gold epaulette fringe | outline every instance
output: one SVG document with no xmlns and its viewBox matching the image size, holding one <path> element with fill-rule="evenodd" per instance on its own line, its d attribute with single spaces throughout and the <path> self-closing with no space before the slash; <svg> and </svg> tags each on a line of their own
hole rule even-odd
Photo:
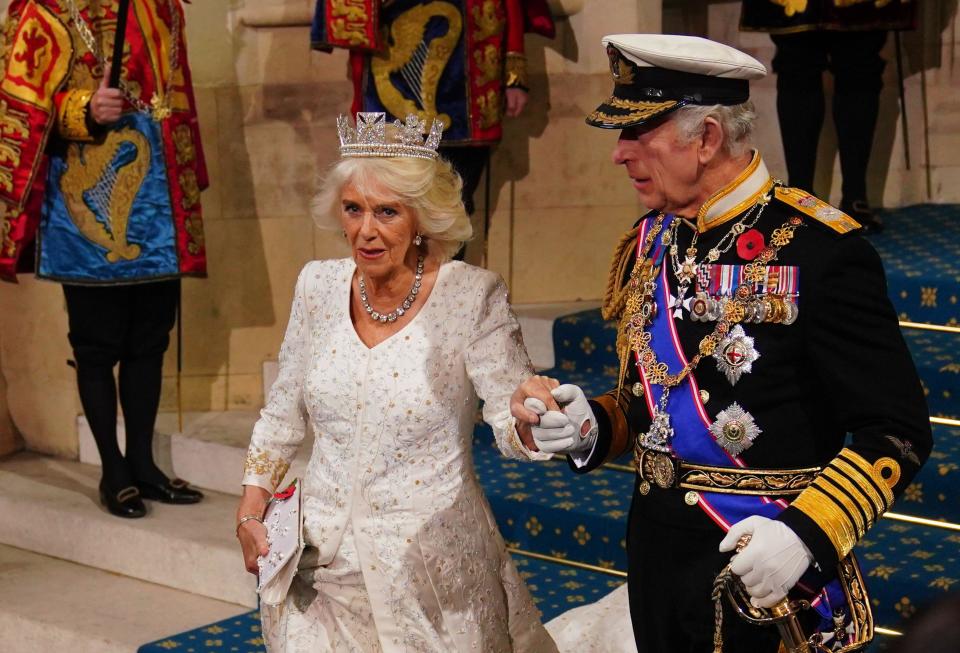
<svg viewBox="0 0 960 653">
<path fill-rule="evenodd" d="M 625 233 L 615 247 L 611 261 L 607 285 L 601 310 L 603 318 L 607 320 L 614 320 L 618 321 L 617 349 L 619 364 L 618 382 L 615 398 L 619 399 L 627 367 L 627 360 L 629 356 L 629 344 L 622 323 L 622 316 L 624 312 L 627 300 L 627 269 L 634 251 L 639 230 L 638 226 Z"/>
<path fill-rule="evenodd" d="M 636 240 L 639 230 L 638 226 L 625 233 L 621 238 L 614 250 L 611 262 L 607 285 L 601 309 L 603 318 L 607 320 L 618 319 L 622 313 L 626 302 L 625 279 L 627 268 L 635 247 Z"/>
</svg>

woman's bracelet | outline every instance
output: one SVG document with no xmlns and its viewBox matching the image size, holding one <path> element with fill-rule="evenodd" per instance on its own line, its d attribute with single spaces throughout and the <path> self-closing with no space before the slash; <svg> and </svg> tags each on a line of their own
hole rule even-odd
<svg viewBox="0 0 960 653">
<path fill-rule="evenodd" d="M 241 517 L 238 522 L 236 528 L 236 534 L 239 538 L 239 528 L 245 523 L 249 521 L 256 521 L 262 524 L 264 523 L 262 518 L 256 514 L 248 514 Z"/>
</svg>

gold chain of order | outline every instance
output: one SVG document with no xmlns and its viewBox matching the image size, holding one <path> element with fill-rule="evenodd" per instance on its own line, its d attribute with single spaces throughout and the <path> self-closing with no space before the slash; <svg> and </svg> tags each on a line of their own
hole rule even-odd
<svg viewBox="0 0 960 653">
<path fill-rule="evenodd" d="M 639 363 L 650 383 L 669 388 L 679 385 L 697 366 L 703 357 L 712 355 L 720 342 L 733 325 L 742 321 L 745 315 L 747 302 L 752 294 L 751 286 L 745 283 L 737 287 L 731 300 L 726 304 L 714 330 L 700 341 L 697 352 L 679 372 L 670 375 L 667 365 L 659 361 L 651 345 L 652 334 L 645 330 L 652 318 L 655 287 L 651 277 L 646 277 L 646 283 L 631 286 L 633 296 L 627 298 L 627 309 L 624 313 L 625 327 L 629 335 L 629 351 L 636 351 Z M 745 266 L 744 275 L 747 282 L 752 283 L 761 281 L 766 277 L 765 265 L 775 258 L 779 250 L 791 242 L 797 227 L 804 224 L 799 217 L 792 217 L 773 232 L 770 245 L 764 248 L 753 261 Z M 654 270 L 647 259 L 645 268 L 642 264 L 642 260 L 639 256 L 634 270 Z M 649 252 L 649 247 L 645 247 L 644 255 Z"/>
<path fill-rule="evenodd" d="M 649 254 L 655 239 L 661 230 L 665 215 L 661 213 L 655 219 L 638 254 L 625 289 L 626 298 L 618 327 L 617 349 L 620 366 L 618 380 L 617 396 L 619 397 L 626 373 L 627 363 L 632 346 L 630 335 L 633 330 L 631 323 L 639 313 L 642 306 L 642 298 L 645 294 L 643 290 L 659 272 L 659 267 L 654 268 L 649 258 Z"/>
<path fill-rule="evenodd" d="M 161 93 L 155 92 L 149 104 L 133 94 L 123 79 L 119 80 L 119 86 L 125 98 L 140 112 L 151 116 L 158 121 L 162 121 L 171 115 L 170 100 L 172 96 L 174 73 L 179 68 L 180 48 L 180 15 L 173 0 L 166 0 L 171 17 L 171 43 L 168 55 L 168 78 Z M 69 0 L 69 7 L 72 21 L 87 49 L 96 57 L 105 73 L 107 62 L 103 54 L 87 20 L 82 16 L 75 0 Z"/>
</svg>

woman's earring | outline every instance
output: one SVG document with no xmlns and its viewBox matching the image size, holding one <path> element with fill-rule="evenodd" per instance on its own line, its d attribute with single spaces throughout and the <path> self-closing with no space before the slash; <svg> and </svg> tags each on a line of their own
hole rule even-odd
<svg viewBox="0 0 960 653">
<path fill-rule="evenodd" d="M 414 245 L 419 247 L 422 243 L 422 238 L 421 234 L 417 233 L 413 241 Z"/>
<path fill-rule="evenodd" d="M 345 230 L 342 230 L 341 233 L 343 238 L 347 239 L 347 234 Z"/>
</svg>

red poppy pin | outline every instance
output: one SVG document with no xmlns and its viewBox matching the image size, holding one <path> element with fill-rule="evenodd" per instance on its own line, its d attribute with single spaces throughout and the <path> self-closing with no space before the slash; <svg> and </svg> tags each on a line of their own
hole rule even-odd
<svg viewBox="0 0 960 653">
<path fill-rule="evenodd" d="M 296 488 L 296 483 L 291 483 L 287 488 L 274 494 L 274 499 L 279 500 L 284 500 L 288 499 L 293 496 Z"/>
<path fill-rule="evenodd" d="M 757 229 L 750 229 L 742 234 L 737 240 L 736 244 L 737 250 L 737 254 L 744 260 L 753 261 L 765 246 L 765 241 L 763 236 Z"/>
</svg>

